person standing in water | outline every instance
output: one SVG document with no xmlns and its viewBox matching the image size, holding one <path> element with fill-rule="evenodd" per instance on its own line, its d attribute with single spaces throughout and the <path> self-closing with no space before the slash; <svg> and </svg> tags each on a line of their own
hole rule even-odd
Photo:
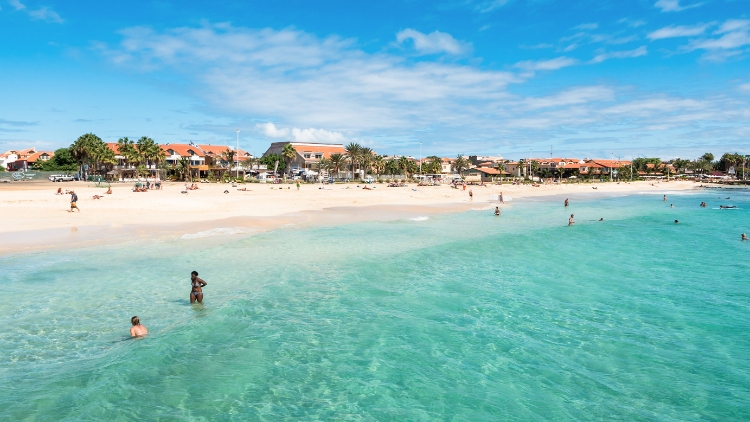
<svg viewBox="0 0 750 422">
<path fill-rule="evenodd" d="M 666 195 L 663 196 L 663 201 L 666 202 L 667 200 Z"/>
<path fill-rule="evenodd" d="M 505 204 L 504 203 L 503 193 L 501 192 L 500 191 L 499 198 L 500 203 L 501 203 Z"/>
<path fill-rule="evenodd" d="M 499 207 L 496 207 L 495 212 L 494 210 L 494 215 L 496 216 L 500 216 L 501 214 L 500 209 L 499 211 Z"/>
<path fill-rule="evenodd" d="M 574 219 L 574 214 L 571 214 L 571 215 L 569 219 L 569 226 L 571 226 L 575 224 Z"/>
<path fill-rule="evenodd" d="M 131 337 L 140 337 L 145 336 L 148 332 L 147 328 L 140 324 L 139 316 L 132 316 L 131 321 L 132 326 L 130 329 L 130 333 Z"/>
<path fill-rule="evenodd" d="M 564 206 L 567 208 L 569 205 L 569 201 L 567 197 L 564 202 Z"/>
<path fill-rule="evenodd" d="M 195 301 L 202 304 L 203 296 L 202 288 L 208 284 L 205 281 L 198 277 L 198 271 L 192 271 L 191 276 L 191 283 L 192 289 L 190 295 L 190 304 L 195 303 Z"/>
</svg>

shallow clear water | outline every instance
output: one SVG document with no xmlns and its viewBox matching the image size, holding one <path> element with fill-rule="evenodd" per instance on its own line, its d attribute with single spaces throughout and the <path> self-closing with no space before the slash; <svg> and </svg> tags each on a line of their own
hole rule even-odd
<svg viewBox="0 0 750 422">
<path fill-rule="evenodd" d="M 491 208 L 427 218 L 307 229 L 287 228 L 247 237 L 200 238 L 2 257 L 4 299 L 0 304 L 0 419 L 77 420 L 191 419 L 196 420 L 645 420 L 750 420 L 750 242 L 739 241 L 740 232 L 750 233 L 750 196 L 744 191 L 670 195 L 666 205 L 657 194 L 592 200 L 574 199 L 569 210 L 556 201 L 516 201 L 495 218 Z M 205 307 L 188 305 L 189 272 L 195 268 L 207 282 Z M 152 333 L 142 340 L 128 340 L 129 318 L 137 314 Z M 742 207 L 738 210 L 711 209 L 729 203 Z M 576 226 L 566 227 L 568 214 L 576 213 Z M 696 206 L 706 199 L 709 209 Z"/>
</svg>

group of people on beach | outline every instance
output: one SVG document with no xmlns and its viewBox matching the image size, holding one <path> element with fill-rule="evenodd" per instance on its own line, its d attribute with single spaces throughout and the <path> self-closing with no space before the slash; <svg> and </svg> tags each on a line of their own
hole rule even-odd
<svg viewBox="0 0 750 422">
<path fill-rule="evenodd" d="M 196 302 L 202 304 L 204 295 L 202 288 L 208 284 L 204 280 L 199 277 L 198 271 L 191 271 L 191 291 L 189 297 L 190 303 L 193 304 Z M 131 319 L 131 324 L 130 333 L 131 337 L 142 337 L 148 334 L 148 329 L 140 323 L 140 318 L 134 315 Z"/>
</svg>

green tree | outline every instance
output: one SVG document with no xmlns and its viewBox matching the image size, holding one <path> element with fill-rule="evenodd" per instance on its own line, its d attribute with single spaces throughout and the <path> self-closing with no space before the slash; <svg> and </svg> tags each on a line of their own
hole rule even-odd
<svg viewBox="0 0 750 422">
<path fill-rule="evenodd" d="M 329 168 L 333 173 L 335 178 L 340 178 L 340 170 L 346 166 L 347 162 L 347 156 L 343 154 L 338 153 L 330 154 L 329 163 Z"/>
<path fill-rule="evenodd" d="M 357 143 L 350 143 L 344 147 L 346 152 L 346 156 L 351 164 L 351 169 L 353 178 L 356 178 L 355 173 L 356 169 L 355 168 L 360 161 L 363 147 Z"/>
<path fill-rule="evenodd" d="M 283 148 L 281 152 L 281 155 L 283 159 L 285 164 L 285 168 L 289 168 L 291 166 L 291 162 L 295 159 L 297 155 L 297 151 L 291 143 L 287 143 Z M 286 173 L 284 173 L 284 177 L 286 178 Z"/>
<path fill-rule="evenodd" d="M 458 154 L 453 164 L 454 168 L 458 174 L 461 174 L 461 172 L 469 167 L 469 162 L 463 155 L 459 154 Z"/>
<path fill-rule="evenodd" d="M 704 153 L 700 158 L 700 160 L 711 162 L 713 162 L 714 158 L 714 156 L 712 153 L 706 152 L 708 153 Z"/>
<path fill-rule="evenodd" d="M 386 165 L 386 161 L 384 159 L 381 155 L 378 155 L 373 158 L 372 166 L 374 170 L 375 173 L 379 176 L 384 173 Z"/>
<path fill-rule="evenodd" d="M 282 171 L 282 172 L 286 169 L 286 165 L 283 158 L 277 154 L 273 153 L 263 156 L 259 161 L 260 163 L 266 165 L 268 170 L 271 172 L 278 161 L 278 171 Z"/>
</svg>

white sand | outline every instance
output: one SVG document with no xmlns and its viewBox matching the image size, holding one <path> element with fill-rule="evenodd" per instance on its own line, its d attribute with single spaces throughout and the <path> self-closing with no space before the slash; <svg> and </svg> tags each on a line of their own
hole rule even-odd
<svg viewBox="0 0 750 422">
<path fill-rule="evenodd" d="M 241 185 L 250 191 L 243 192 L 226 184 L 199 184 L 200 189 L 182 195 L 183 183 L 167 183 L 162 190 L 145 192 L 132 192 L 132 184 L 114 184 L 112 195 L 104 195 L 105 189 L 82 182 L 55 183 L 47 182 L 17 182 L 0 184 L 0 206 L 2 222 L 0 226 L 0 253 L 35 247 L 63 245 L 72 240 L 66 234 L 73 232 L 89 232 L 88 240 L 109 236 L 123 241 L 134 235 L 143 236 L 149 233 L 172 232 L 193 233 L 218 227 L 226 227 L 226 219 L 233 219 L 234 225 L 267 227 L 299 220 L 301 212 L 329 210 L 334 207 L 361 207 L 391 205 L 403 207 L 452 206 L 457 211 L 470 205 L 468 191 L 472 190 L 474 194 L 473 202 L 488 202 L 491 196 L 503 192 L 506 198 L 518 199 L 535 196 L 592 194 L 605 195 L 692 189 L 696 186 L 693 182 L 677 182 L 657 183 L 653 187 L 650 182 L 546 185 L 540 187 L 507 185 L 469 186 L 466 191 L 453 189 L 449 186 L 429 187 L 418 187 L 414 184 L 399 188 L 390 188 L 385 184 L 370 185 L 374 190 L 364 190 L 353 184 L 324 186 L 303 184 L 299 191 L 292 185 L 249 184 Z M 79 198 L 78 206 L 82 212 L 68 213 L 70 195 L 55 195 L 56 189 L 60 187 L 64 190 L 75 190 Z M 99 200 L 91 199 L 96 193 L 105 196 Z M 129 231 L 118 230 L 128 227 Z"/>
</svg>

